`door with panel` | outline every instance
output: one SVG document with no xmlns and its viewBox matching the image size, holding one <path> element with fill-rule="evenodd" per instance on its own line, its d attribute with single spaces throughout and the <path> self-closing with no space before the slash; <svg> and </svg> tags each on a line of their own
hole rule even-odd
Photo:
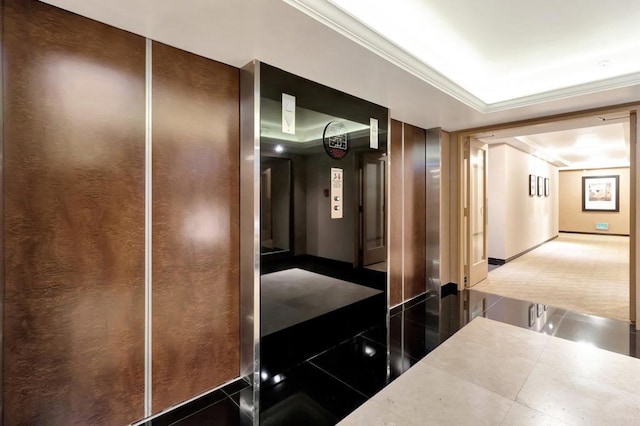
<svg viewBox="0 0 640 426">
<path fill-rule="evenodd" d="M 465 286 L 470 287 L 486 279 L 488 274 L 487 203 L 487 175 L 488 152 L 487 145 L 471 137 L 465 139 L 464 154 L 464 192 L 463 196 L 464 208 L 464 232 Z"/>
</svg>

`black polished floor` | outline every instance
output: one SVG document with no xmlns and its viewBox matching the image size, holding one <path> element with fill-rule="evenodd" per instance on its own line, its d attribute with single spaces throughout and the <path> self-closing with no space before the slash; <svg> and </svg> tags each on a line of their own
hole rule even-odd
<svg viewBox="0 0 640 426">
<path fill-rule="evenodd" d="M 198 425 L 243 426 L 251 424 L 251 418 L 240 409 L 240 397 L 242 393 L 251 392 L 251 387 L 249 383 L 243 379 L 239 379 L 194 401 L 170 411 L 143 424 L 150 426 L 191 425 Z"/>
<path fill-rule="evenodd" d="M 475 291 L 457 292 L 456 287 L 445 286 L 441 296 L 424 295 L 392 309 L 387 321 L 376 324 L 354 334 L 324 351 L 297 362 L 290 368 L 281 363 L 278 373 L 272 374 L 266 369 L 262 370 L 260 424 L 269 425 L 334 425 L 443 342 L 477 315 L 569 340 L 587 343 L 600 348 L 639 358 L 640 336 L 631 324 Z M 214 392 L 206 401 L 196 401 L 153 421 L 152 425 L 229 425 L 246 424 L 247 418 L 240 410 L 239 397 L 242 392 L 250 392 L 251 388 L 244 382 L 235 382 L 232 388 Z M 321 342 L 327 332 L 345 328 L 345 319 L 336 317 L 335 324 L 329 320 L 319 329 L 312 330 L 313 335 Z M 281 346 L 281 356 L 286 359 L 292 346 Z M 277 352 L 272 358 L 278 360 Z"/>
<path fill-rule="evenodd" d="M 264 375 L 261 392 L 260 424 L 297 425 L 334 425 L 436 347 L 441 340 L 438 328 L 438 311 L 439 299 L 437 295 L 424 295 L 395 310 L 388 321 L 382 321 L 357 333 L 319 354 L 311 357 L 285 373 L 276 376 Z M 344 327 L 344 322 L 324 330 L 338 330 Z M 282 357 L 288 357 L 288 348 L 282 348 Z M 296 405 L 302 400 L 310 400 L 315 402 Z"/>
</svg>

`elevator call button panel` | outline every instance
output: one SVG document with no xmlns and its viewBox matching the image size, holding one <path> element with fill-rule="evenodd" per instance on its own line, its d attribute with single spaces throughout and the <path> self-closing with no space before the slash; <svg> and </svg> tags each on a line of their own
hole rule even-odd
<svg viewBox="0 0 640 426">
<path fill-rule="evenodd" d="M 343 219 L 343 169 L 339 168 L 331 168 L 331 219 Z"/>
</svg>

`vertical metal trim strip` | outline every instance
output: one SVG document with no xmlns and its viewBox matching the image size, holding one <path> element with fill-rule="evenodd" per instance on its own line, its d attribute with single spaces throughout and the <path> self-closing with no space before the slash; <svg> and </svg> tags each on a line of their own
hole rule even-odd
<svg viewBox="0 0 640 426">
<path fill-rule="evenodd" d="M 402 126 L 401 153 L 401 157 L 402 193 L 401 201 L 402 209 L 402 214 L 401 227 L 402 237 L 401 260 L 401 276 L 402 298 L 401 303 L 405 302 L 405 213 L 404 215 L 405 209 L 405 124 L 403 121 Z"/>
<path fill-rule="evenodd" d="M 387 355 L 386 376 L 388 382 L 391 375 L 391 361 L 390 338 L 390 314 L 391 304 L 390 293 L 391 289 L 390 268 L 391 263 L 390 234 L 390 203 L 392 167 L 392 154 L 391 143 L 392 143 L 390 111 L 387 110 L 387 139 L 386 150 L 387 160 L 386 177 L 385 181 L 386 185 L 385 192 L 386 196 L 385 205 L 386 247 L 386 262 L 387 266 L 386 271 L 386 318 L 385 316 L 387 334 L 386 332 Z"/>
<path fill-rule="evenodd" d="M 639 241 L 637 233 L 639 224 L 638 220 L 640 211 L 638 204 L 638 169 L 639 165 L 638 156 L 638 115 L 636 111 L 631 111 L 629 122 L 630 158 L 630 204 L 631 208 L 630 221 L 630 235 L 629 292 L 630 308 L 629 317 L 631 322 L 636 324 L 636 330 L 640 324 L 638 321 L 638 295 L 637 291 L 639 266 L 638 262 L 639 246 L 638 248 Z"/>
<path fill-rule="evenodd" d="M 405 196 L 404 192 L 405 188 L 404 181 L 406 180 L 404 173 L 405 168 L 404 135 L 404 128 L 405 124 L 403 121 L 402 126 L 402 142 L 400 151 L 402 158 L 402 170 L 401 174 L 402 178 L 402 249 L 401 251 L 402 267 L 401 271 L 402 275 L 402 299 L 400 302 L 401 309 L 400 326 L 400 352 L 404 358 L 405 354 L 404 349 L 404 301 L 404 247 L 405 242 L 404 227 L 404 218 L 405 204 L 404 206 Z"/>
<path fill-rule="evenodd" d="M 253 189 L 253 197 L 254 207 L 253 214 L 254 224 L 253 231 L 254 235 L 253 246 L 254 271 L 253 280 L 253 315 L 254 319 L 253 326 L 254 347 L 253 352 L 254 359 L 253 380 L 253 422 L 254 426 L 259 426 L 260 392 L 260 333 L 261 317 L 260 264 L 260 153 L 260 140 L 261 118 L 260 110 L 261 94 L 261 82 L 260 63 L 256 61 L 254 72 L 255 79 L 254 94 L 254 155 L 253 170 L 254 174 Z"/>
<path fill-rule="evenodd" d="M 254 61 L 241 68 L 240 103 L 240 218 L 240 309 L 241 317 L 240 374 L 250 380 L 253 386 L 251 393 L 241 393 L 240 409 L 251 419 L 252 424 L 257 425 L 259 420 L 260 362 L 260 252 L 260 141 L 260 62 Z"/>
<path fill-rule="evenodd" d="M 145 102 L 146 106 L 145 117 L 145 238 L 145 336 L 144 409 L 144 415 L 148 418 L 152 413 L 152 194 L 152 72 L 152 40 L 146 38 L 145 89 Z"/>
<path fill-rule="evenodd" d="M 441 164 L 441 145 L 442 141 L 440 128 L 426 129 L 425 150 L 425 195 L 426 199 L 425 230 L 427 273 L 427 285 L 425 289 L 425 293 L 439 293 L 440 281 L 440 253 L 441 249 L 440 244 L 440 225 L 442 218 L 440 214 L 441 204 L 441 186 L 442 178 L 441 173 L 442 169 Z"/>
</svg>

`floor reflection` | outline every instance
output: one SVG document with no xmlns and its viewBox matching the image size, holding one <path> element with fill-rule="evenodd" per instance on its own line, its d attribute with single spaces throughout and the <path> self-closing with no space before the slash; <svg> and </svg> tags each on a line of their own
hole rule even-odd
<svg viewBox="0 0 640 426">
<path fill-rule="evenodd" d="M 476 316 L 480 316 L 561 338 L 591 345 L 603 349 L 638 358 L 639 335 L 629 323 L 580 314 L 552 307 L 471 290 L 460 292 L 454 287 L 444 286 L 441 295 L 424 295 L 392 309 L 387 318 L 382 318 L 374 324 L 358 323 L 353 311 L 345 311 L 343 315 L 330 316 L 312 327 L 299 329 L 294 336 L 277 340 L 278 332 L 271 334 L 269 356 L 262 360 L 263 374 L 260 393 L 261 397 L 260 424 L 297 425 L 333 425 L 343 418 L 445 341 Z M 252 391 L 245 382 L 239 382 L 234 389 L 218 392 L 206 401 L 174 413 L 169 423 L 161 418 L 152 424 L 181 424 L 185 425 L 208 424 L 239 424 L 246 420 L 238 409 L 240 392 Z M 337 343 L 325 341 L 326 330 L 341 331 L 343 339 Z M 376 306 L 361 306 L 362 314 Z M 306 345 L 309 352 L 300 349 Z"/>
<path fill-rule="evenodd" d="M 464 323 L 475 317 L 473 307 L 482 304 L 487 307 L 480 314 L 487 318 L 529 329 L 564 339 L 588 344 L 603 349 L 629 356 L 640 358 L 638 350 L 639 335 L 631 323 L 580 313 L 573 312 L 553 307 L 494 295 L 470 290 L 459 295 L 469 301 L 469 314 L 462 313 L 468 317 Z"/>
</svg>

